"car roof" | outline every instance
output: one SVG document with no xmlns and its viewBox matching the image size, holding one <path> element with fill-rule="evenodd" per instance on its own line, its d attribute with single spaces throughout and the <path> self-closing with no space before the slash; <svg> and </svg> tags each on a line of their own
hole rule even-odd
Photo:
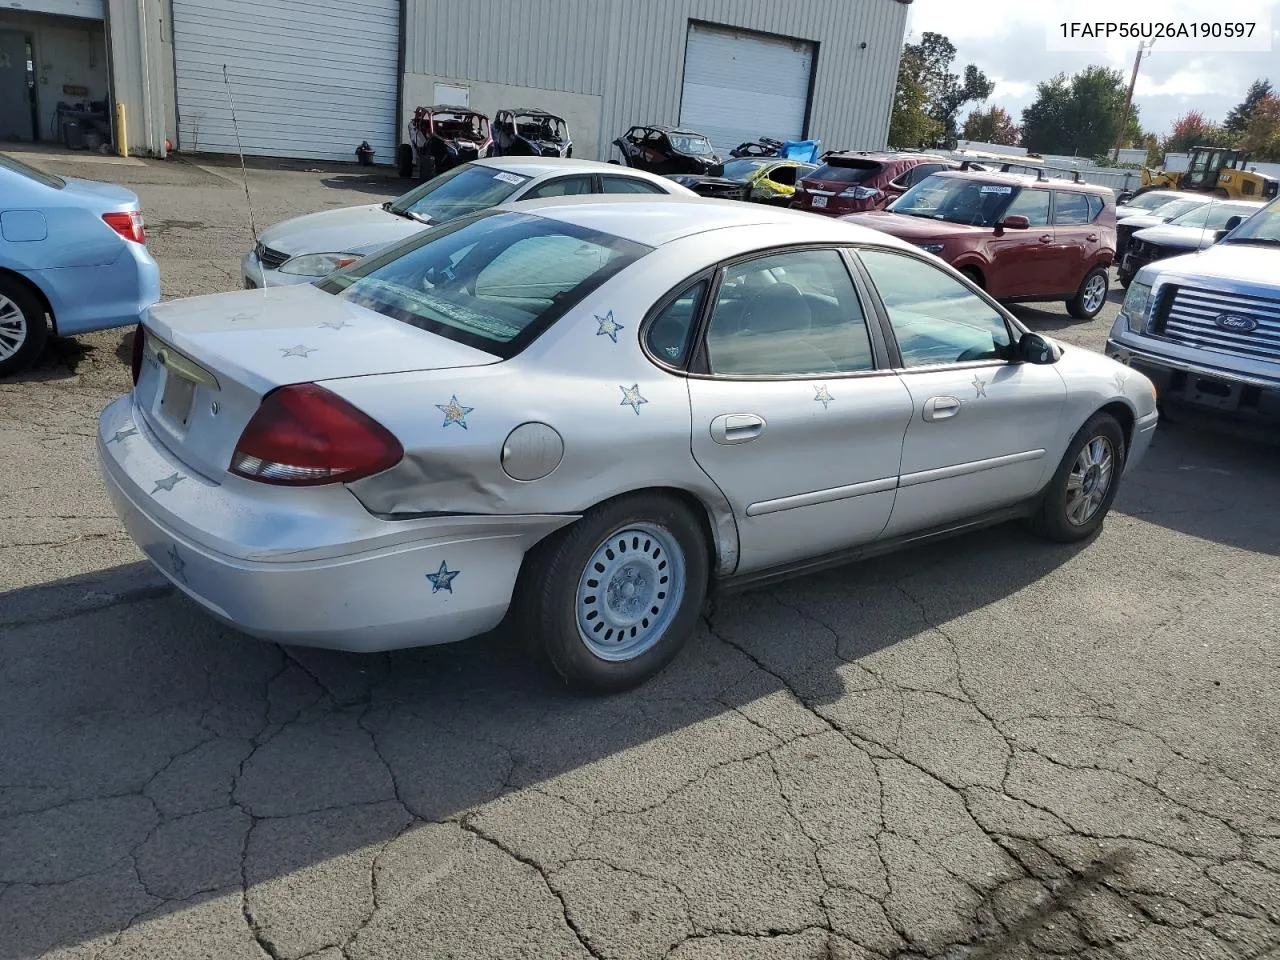
<svg viewBox="0 0 1280 960">
<path fill-rule="evenodd" d="M 545 116 L 557 119 L 564 119 L 558 115 L 542 108 L 532 107 L 510 107 L 498 112 L 507 112 L 516 115 L 539 116 Z"/>
<path fill-rule="evenodd" d="M 859 159 L 880 162 L 909 159 L 917 159 L 923 162 L 936 162 L 951 163 L 956 162 L 940 156 L 929 154 L 906 151 L 853 151 L 833 151 L 823 156 L 822 162 L 827 162 L 831 159 Z"/>
<path fill-rule="evenodd" d="M 585 159 L 521 156 L 504 156 L 502 157 L 480 158 L 468 162 L 474 165 L 493 168 L 531 177 L 541 176 L 545 174 L 570 174 L 575 172 L 619 174 L 659 182 L 666 179 L 636 169 L 614 164 Z"/>
<path fill-rule="evenodd" d="M 991 171 L 976 171 L 948 170 L 938 172 L 932 175 L 938 177 L 971 180 L 995 184 L 1045 189 L 1070 189 L 1078 192 L 1095 194 L 1105 198 L 1114 194 L 1109 187 L 1061 178 L 1039 178 L 1031 174 L 1020 174 Z"/>
<path fill-rule="evenodd" d="M 484 116 L 482 112 L 464 106 L 441 104 L 427 106 L 425 109 L 430 112 L 448 112 L 466 114 L 475 114 L 480 116 Z"/>
<path fill-rule="evenodd" d="M 686 135 L 690 136 L 705 137 L 705 134 L 690 129 L 657 124 L 641 124 L 636 125 L 644 129 L 649 129 L 669 134 Z"/>
<path fill-rule="evenodd" d="M 697 197 L 638 195 L 608 195 L 608 199 L 592 195 L 554 198 L 510 203 L 494 209 L 523 212 L 602 232 L 655 248 L 689 236 L 716 230 L 741 227 L 774 227 L 810 242 L 871 243 L 882 246 L 911 249 L 910 244 L 882 232 L 832 218 L 781 207 L 730 200 L 716 200 Z"/>
</svg>

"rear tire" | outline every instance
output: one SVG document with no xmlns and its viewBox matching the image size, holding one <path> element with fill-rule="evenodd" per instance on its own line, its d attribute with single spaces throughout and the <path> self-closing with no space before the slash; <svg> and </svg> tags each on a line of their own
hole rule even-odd
<svg viewBox="0 0 1280 960">
<path fill-rule="evenodd" d="M 1087 422 L 1076 435 L 1046 489 L 1041 505 L 1032 520 L 1032 527 L 1043 537 L 1061 543 L 1075 543 L 1091 537 L 1101 526 L 1115 498 L 1126 457 L 1124 433 L 1117 420 L 1108 413 L 1098 413 Z"/>
<path fill-rule="evenodd" d="M 1099 313 L 1106 302 L 1109 284 L 1106 268 L 1095 267 L 1085 275 L 1075 296 L 1067 302 L 1068 313 L 1074 318 L 1080 320 L 1091 320 Z"/>
<path fill-rule="evenodd" d="M 414 160 L 412 147 L 408 144 L 400 144 L 397 150 L 397 169 L 398 175 L 402 178 L 412 178 L 413 174 Z"/>
<path fill-rule="evenodd" d="M 39 360 L 48 338 L 49 330 L 43 305 L 25 284 L 8 276 L 0 276 L 0 377 L 18 373 L 32 366 Z"/>
<path fill-rule="evenodd" d="M 1122 272 L 1118 271 L 1117 278 L 1119 283 L 1123 288 L 1127 289 L 1131 284 L 1135 274 L 1128 272 Z"/>
<path fill-rule="evenodd" d="M 569 686 L 582 691 L 604 693 L 634 688 L 660 671 L 678 654 L 695 630 L 706 598 L 709 573 L 708 546 L 697 518 L 681 502 L 665 495 L 645 493 L 623 497 L 591 508 L 579 521 L 539 543 L 528 555 L 513 605 L 514 621 L 529 632 L 530 645 Z"/>
</svg>

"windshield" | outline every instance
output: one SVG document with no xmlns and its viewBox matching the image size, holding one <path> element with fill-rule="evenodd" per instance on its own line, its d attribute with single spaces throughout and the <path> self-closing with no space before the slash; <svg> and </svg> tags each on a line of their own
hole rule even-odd
<svg viewBox="0 0 1280 960">
<path fill-rule="evenodd" d="M 736 159 L 725 162 L 723 173 L 725 178 L 741 182 L 746 182 L 761 169 L 774 161 L 770 160 L 744 159 Z"/>
<path fill-rule="evenodd" d="M 531 178 L 490 167 L 468 164 L 464 164 L 434 178 L 391 202 L 387 209 L 398 216 L 410 215 L 425 222 L 441 222 L 471 214 L 503 202 Z"/>
<path fill-rule="evenodd" d="M 566 128 L 564 123 L 561 119 L 549 116 L 529 115 L 516 115 L 515 122 L 519 135 L 528 139 L 557 141 L 566 139 Z"/>
<path fill-rule="evenodd" d="M 893 213 L 928 218 L 966 225 L 992 227 L 1001 219 L 1005 211 L 1022 188 L 1008 184 L 992 183 L 961 177 L 941 176 L 935 173 L 904 193 L 893 206 Z"/>
<path fill-rule="evenodd" d="M 1258 207 L 1211 203 L 1193 210 L 1170 221 L 1171 226 L 1187 227 L 1200 229 L 1217 230 L 1224 229 L 1228 221 L 1235 216 L 1246 218 L 1257 211 Z"/>
<path fill-rule="evenodd" d="M 1164 193 L 1146 193 L 1131 199 L 1123 205 L 1128 209 L 1147 212 L 1152 211 L 1176 199 Z"/>
<path fill-rule="evenodd" d="M 1198 209 L 1206 204 L 1207 200 L 1193 199 L 1180 199 L 1163 204 L 1152 211 L 1151 215 L 1159 217 L 1167 221 L 1173 219 L 1193 210 Z"/>
<path fill-rule="evenodd" d="M 1257 212 L 1247 220 L 1238 226 L 1223 238 L 1222 243 L 1231 243 L 1280 245 L 1280 200 L 1276 200 Z"/>
<path fill-rule="evenodd" d="M 883 165 L 872 161 L 861 161 L 854 163 L 824 164 L 815 171 L 807 175 L 805 179 L 852 184 L 861 183 L 871 179 L 881 172 Z"/>
<path fill-rule="evenodd" d="M 408 240 L 336 273 L 317 285 L 321 290 L 405 323 L 504 358 L 514 355 L 597 287 L 651 250 L 646 246 L 559 221 L 513 212 L 488 212 L 455 222 L 439 230 L 423 231 Z"/>
<path fill-rule="evenodd" d="M 713 151 L 710 142 L 704 137 L 679 134 L 670 134 L 669 138 L 674 150 L 683 153 L 698 156 L 710 155 Z"/>
<path fill-rule="evenodd" d="M 66 185 L 65 180 L 56 176 L 44 173 L 26 164 L 7 156 L 0 155 L 0 168 L 7 169 L 19 175 L 55 189 L 63 189 Z"/>
</svg>

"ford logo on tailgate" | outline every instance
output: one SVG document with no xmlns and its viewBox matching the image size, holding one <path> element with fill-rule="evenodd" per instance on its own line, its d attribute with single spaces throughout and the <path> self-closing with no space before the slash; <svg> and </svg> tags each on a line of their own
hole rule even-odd
<svg viewBox="0 0 1280 960">
<path fill-rule="evenodd" d="M 1250 317 L 1234 314 L 1220 314 L 1214 320 L 1215 325 L 1224 330 L 1235 332 L 1242 332 L 1247 333 L 1255 331 L 1259 325 L 1258 321 Z"/>
</svg>

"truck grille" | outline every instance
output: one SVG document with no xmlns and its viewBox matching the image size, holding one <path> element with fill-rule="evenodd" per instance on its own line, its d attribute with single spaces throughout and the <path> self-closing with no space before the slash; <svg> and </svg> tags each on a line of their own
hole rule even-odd
<svg viewBox="0 0 1280 960">
<path fill-rule="evenodd" d="M 256 255 L 264 268 L 274 270 L 278 268 L 290 259 L 289 255 L 276 250 L 265 245 L 259 242 L 256 246 Z"/>
<path fill-rule="evenodd" d="M 1164 316 L 1163 334 L 1172 341 L 1221 353 L 1280 362 L 1280 301 L 1248 296 L 1180 287 L 1176 291 Z M 1257 323 L 1256 329 L 1248 332 L 1237 329 L 1224 329 L 1216 323 L 1217 318 L 1227 316 L 1247 318 Z"/>
</svg>

